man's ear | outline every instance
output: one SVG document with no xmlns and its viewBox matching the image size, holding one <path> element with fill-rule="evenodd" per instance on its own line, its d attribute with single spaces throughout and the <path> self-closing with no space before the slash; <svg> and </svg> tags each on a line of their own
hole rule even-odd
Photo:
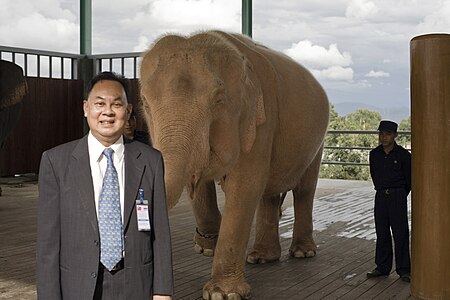
<svg viewBox="0 0 450 300">
<path fill-rule="evenodd" d="M 84 117 L 87 117 L 88 105 L 88 100 L 83 100 L 83 105 Z"/>
</svg>

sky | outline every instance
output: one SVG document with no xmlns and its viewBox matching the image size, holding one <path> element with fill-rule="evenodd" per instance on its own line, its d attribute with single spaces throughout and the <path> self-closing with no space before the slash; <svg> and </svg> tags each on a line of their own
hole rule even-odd
<svg viewBox="0 0 450 300">
<path fill-rule="evenodd" d="M 268 47 L 286 54 L 309 69 L 324 87 L 332 104 L 355 102 L 380 108 L 401 107 L 409 109 L 410 95 L 409 83 L 410 41 L 415 36 L 433 33 L 450 33 L 450 0 L 253 0 L 253 28 L 252 35 L 254 40 Z M 174 33 L 186 35 L 205 29 L 217 29 L 232 32 L 241 32 L 241 0 L 92 0 L 92 48 L 93 54 L 124 53 L 145 51 L 161 34 Z M 74 53 L 79 53 L 79 0 L 0 0 L 0 45 L 5 46 Z"/>
</svg>

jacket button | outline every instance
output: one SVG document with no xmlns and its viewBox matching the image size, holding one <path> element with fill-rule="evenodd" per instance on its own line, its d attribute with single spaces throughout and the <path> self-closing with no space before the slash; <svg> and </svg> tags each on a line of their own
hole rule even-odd
<svg viewBox="0 0 450 300">
<path fill-rule="evenodd" d="M 96 278 L 97 276 L 98 275 L 94 272 L 92 272 L 91 275 L 92 278 Z"/>
<path fill-rule="evenodd" d="M 99 241 L 98 240 L 94 240 L 94 243 L 97 247 L 99 245 Z"/>
</svg>

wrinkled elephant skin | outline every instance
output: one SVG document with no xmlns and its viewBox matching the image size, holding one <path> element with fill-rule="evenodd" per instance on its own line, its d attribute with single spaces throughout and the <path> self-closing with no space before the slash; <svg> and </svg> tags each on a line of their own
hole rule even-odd
<svg viewBox="0 0 450 300">
<path fill-rule="evenodd" d="M 244 299 L 250 296 L 250 287 L 245 280 L 244 267 L 246 260 L 251 263 L 263 263 L 280 259 L 281 252 L 278 229 L 279 211 L 282 199 L 279 194 L 292 190 L 294 197 L 295 222 L 290 252 L 293 257 L 310 257 L 315 255 L 316 246 L 312 236 L 312 219 L 313 199 L 318 177 L 324 139 L 328 122 L 329 106 L 326 95 L 319 84 L 307 70 L 286 56 L 256 43 L 243 35 L 212 31 L 186 37 L 168 35 L 161 38 L 144 54 L 141 66 L 141 92 L 144 110 L 154 146 L 162 152 L 165 164 L 165 180 L 169 207 L 175 206 L 185 186 L 189 193 L 198 228 L 194 238 L 197 252 L 214 256 L 211 278 L 204 287 L 203 298 L 208 299 Z M 216 196 L 215 181 L 219 183 L 226 196 L 222 215 L 218 208 Z M 246 249 L 255 212 L 256 216 L 256 234 L 253 248 L 246 258 Z"/>
</svg>

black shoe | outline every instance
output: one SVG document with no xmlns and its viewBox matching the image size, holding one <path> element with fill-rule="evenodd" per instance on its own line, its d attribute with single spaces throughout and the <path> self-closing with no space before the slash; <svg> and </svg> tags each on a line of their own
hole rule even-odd
<svg viewBox="0 0 450 300">
<path fill-rule="evenodd" d="M 401 275 L 400 276 L 401 280 L 408 283 L 412 280 L 411 279 L 410 273 L 406 273 Z"/>
<path fill-rule="evenodd" d="M 375 269 L 371 271 L 366 274 L 367 277 L 370 278 L 384 276 L 386 276 L 390 274 L 380 272 L 378 269 Z"/>
</svg>

